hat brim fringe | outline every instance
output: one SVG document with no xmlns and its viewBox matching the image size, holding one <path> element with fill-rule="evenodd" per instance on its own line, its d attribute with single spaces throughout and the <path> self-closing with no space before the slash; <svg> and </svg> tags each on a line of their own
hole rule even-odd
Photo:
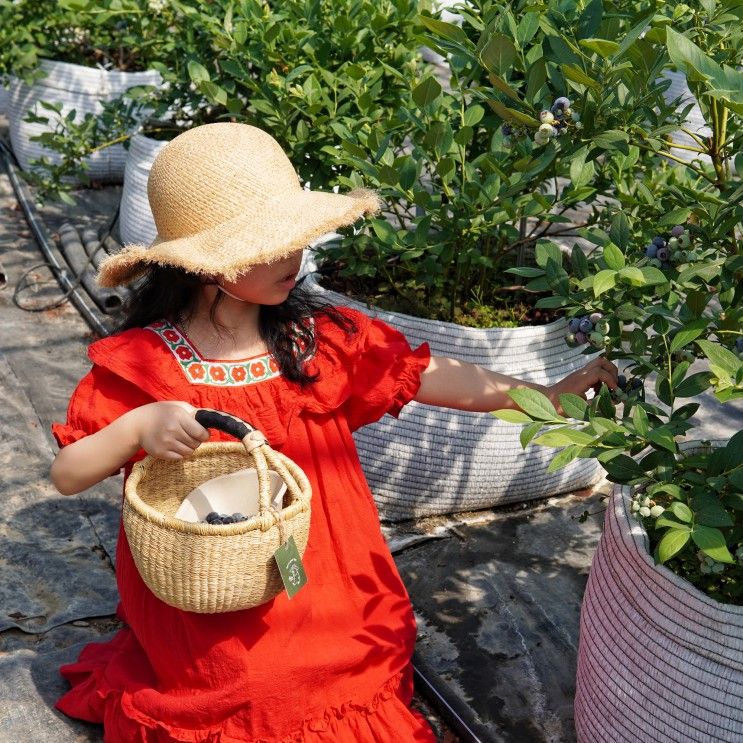
<svg viewBox="0 0 743 743">
<path fill-rule="evenodd" d="M 218 276 L 231 282 L 254 265 L 275 262 L 306 246 L 323 235 L 353 223 L 363 216 L 377 213 L 382 205 L 376 191 L 357 189 L 346 194 L 303 190 L 261 206 L 261 217 L 249 211 L 227 222 L 193 235 L 168 240 L 158 236 L 150 246 L 130 245 L 101 263 L 97 279 L 102 287 L 113 287 L 130 283 L 155 266 L 172 266 L 197 275 Z"/>
</svg>

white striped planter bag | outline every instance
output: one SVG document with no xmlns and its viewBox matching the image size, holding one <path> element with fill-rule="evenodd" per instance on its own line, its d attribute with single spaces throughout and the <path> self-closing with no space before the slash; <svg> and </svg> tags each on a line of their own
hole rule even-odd
<svg viewBox="0 0 743 743">
<path fill-rule="evenodd" d="M 157 231 L 148 199 L 147 184 L 152 164 L 159 151 L 168 143 L 138 134 L 132 137 L 126 160 L 120 210 L 119 226 L 121 241 L 124 245 L 131 244 L 148 245 L 155 239 Z"/>
<path fill-rule="evenodd" d="M 398 419 L 388 416 L 355 432 L 354 437 L 364 471 L 383 520 L 396 521 L 424 516 L 476 510 L 503 504 L 538 499 L 585 488 L 597 481 L 603 471 L 594 459 L 576 459 L 563 469 L 553 473 L 546 471 L 555 451 L 546 447 L 530 446 L 524 451 L 519 440 L 521 427 L 496 419 L 493 415 L 450 410 L 411 402 L 404 407 Z M 479 329 L 389 312 L 375 310 L 335 292 L 325 291 L 325 298 L 334 304 L 345 304 L 378 317 L 403 332 L 413 348 L 428 341 L 433 355 L 448 356 L 481 365 L 499 372 L 542 384 L 551 384 L 586 364 L 591 359 L 565 343 L 566 323 L 562 320 L 541 326 Z"/>
<path fill-rule="evenodd" d="M 44 155 L 57 164 L 60 160 L 59 155 L 30 139 L 46 131 L 55 131 L 55 115 L 40 106 L 39 102 L 61 103 L 63 116 L 74 109 L 77 115 L 76 119 L 82 120 L 87 113 L 96 114 L 102 112 L 102 102 L 114 99 L 132 87 L 142 85 L 161 85 L 161 77 L 157 71 L 133 72 L 110 71 L 73 64 L 42 59 L 40 66 L 46 76 L 31 86 L 18 79 L 12 79 L 9 94 L 9 128 L 12 147 L 22 169 L 28 171 L 32 161 Z M 118 144 L 103 149 L 93 154 L 87 161 L 89 165 L 88 174 L 91 179 L 107 182 L 121 182 L 124 172 L 126 152 L 122 144 Z M 50 119 L 50 126 L 24 121 L 29 110 Z"/>
<path fill-rule="evenodd" d="M 648 538 L 643 526 L 630 515 L 631 490 L 626 486 L 616 486 L 606 513 L 604 529 L 592 566 L 582 606 L 575 711 L 576 729 L 579 743 L 715 743 L 743 741 L 743 607 L 716 602 L 664 566 L 655 564 L 648 550 Z"/>
</svg>

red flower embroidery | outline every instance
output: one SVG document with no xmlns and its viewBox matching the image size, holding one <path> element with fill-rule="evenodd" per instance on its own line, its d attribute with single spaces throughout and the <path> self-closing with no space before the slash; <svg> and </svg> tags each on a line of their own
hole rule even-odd
<svg viewBox="0 0 743 743">
<path fill-rule="evenodd" d="M 205 375 L 205 369 L 203 365 L 197 363 L 191 364 L 188 368 L 188 372 L 193 379 L 204 379 Z"/>
<path fill-rule="evenodd" d="M 275 373 L 279 371 L 279 366 L 275 359 L 274 358 L 270 358 L 268 363 L 270 371 Z"/>
<path fill-rule="evenodd" d="M 179 357 L 183 360 L 189 360 L 193 358 L 193 354 L 189 348 L 185 346 L 178 346 L 175 350 Z"/>
<path fill-rule="evenodd" d="M 171 329 L 164 331 L 163 336 L 168 340 L 172 342 L 178 342 L 180 339 L 180 335 L 175 331 Z"/>
<path fill-rule="evenodd" d="M 214 381 L 221 382 L 225 381 L 226 375 L 225 368 L 220 366 L 211 366 L 211 377 Z"/>
<path fill-rule="evenodd" d="M 152 329 L 160 329 L 164 327 L 165 327 L 165 322 L 161 321 L 160 321 L 151 324 Z"/>
<path fill-rule="evenodd" d="M 232 368 L 231 373 L 232 379 L 237 382 L 241 382 L 245 380 L 247 375 L 246 370 L 244 366 L 236 366 Z"/>
<path fill-rule="evenodd" d="M 252 376 L 258 378 L 262 377 L 266 374 L 266 370 L 265 365 L 262 361 L 251 363 L 250 370 Z"/>
</svg>

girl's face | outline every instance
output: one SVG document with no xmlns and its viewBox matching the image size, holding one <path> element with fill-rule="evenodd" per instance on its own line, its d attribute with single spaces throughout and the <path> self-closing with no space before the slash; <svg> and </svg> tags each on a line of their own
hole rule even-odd
<svg viewBox="0 0 743 743">
<path fill-rule="evenodd" d="M 240 276 L 234 281 L 226 281 L 217 278 L 218 285 L 230 296 L 246 303 L 268 305 L 276 305 L 285 301 L 296 284 L 296 277 L 300 269 L 303 250 L 299 249 L 285 258 L 268 264 L 259 264 L 251 267 L 248 272 Z"/>
</svg>

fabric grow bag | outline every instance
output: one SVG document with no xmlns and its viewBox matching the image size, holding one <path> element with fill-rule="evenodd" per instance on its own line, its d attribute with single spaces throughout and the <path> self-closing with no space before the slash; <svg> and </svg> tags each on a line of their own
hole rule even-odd
<svg viewBox="0 0 743 743">
<path fill-rule="evenodd" d="M 430 515 L 453 513 L 542 498 L 587 487 L 596 482 L 602 471 L 598 463 L 590 459 L 576 459 L 562 470 L 548 474 L 546 470 L 555 453 L 554 449 L 536 446 L 523 449 L 519 439 L 521 427 L 501 421 L 486 413 L 463 412 L 413 403 L 405 406 L 397 420 L 388 416 L 353 433 L 363 468 L 373 493 L 382 519 L 394 521 Z M 478 329 L 391 312 L 374 311 L 374 315 L 400 330 L 414 347 L 428 341 L 433 355 L 448 356 L 481 365 L 502 373 L 542 384 L 551 384 L 586 364 L 591 359 L 565 344 L 566 322 L 562 320 L 544 326 Z M 328 301 L 353 307 L 369 314 L 369 308 L 338 293 L 320 289 Z"/>
<path fill-rule="evenodd" d="M 631 489 L 626 486 L 615 486 L 606 514 L 603 534 L 595 554 L 582 606 L 575 706 L 576 732 L 580 743 L 624 742 L 629 743 L 730 742 L 743 740 L 743 607 L 716 602 L 664 566 L 655 564 L 648 550 L 648 538 L 643 526 L 630 515 Z"/>
<path fill-rule="evenodd" d="M 58 155 L 29 139 L 51 129 L 47 125 L 24 122 L 28 111 L 32 110 L 43 116 L 50 116 L 50 112 L 38 105 L 40 101 L 63 104 L 62 115 L 74 109 L 81 120 L 86 113 L 96 114 L 102 111 L 102 101 L 112 100 L 132 87 L 142 85 L 159 85 L 162 81 L 157 71 L 134 72 L 108 71 L 103 69 L 49 60 L 41 60 L 40 67 L 46 76 L 29 87 L 20 79 L 12 79 L 9 94 L 9 128 L 12 147 L 22 169 L 29 170 L 31 161 L 45 155 L 54 162 L 60 161 Z M 90 157 L 88 174 L 92 179 L 109 182 L 120 182 L 123 177 L 126 155 L 123 145 L 119 144 L 99 150 Z"/>
<path fill-rule="evenodd" d="M 153 139 L 139 134 L 132 137 L 126 160 L 120 210 L 119 228 L 122 244 L 148 245 L 155 239 L 157 232 L 147 195 L 147 183 L 154 158 L 168 142 Z"/>
</svg>

